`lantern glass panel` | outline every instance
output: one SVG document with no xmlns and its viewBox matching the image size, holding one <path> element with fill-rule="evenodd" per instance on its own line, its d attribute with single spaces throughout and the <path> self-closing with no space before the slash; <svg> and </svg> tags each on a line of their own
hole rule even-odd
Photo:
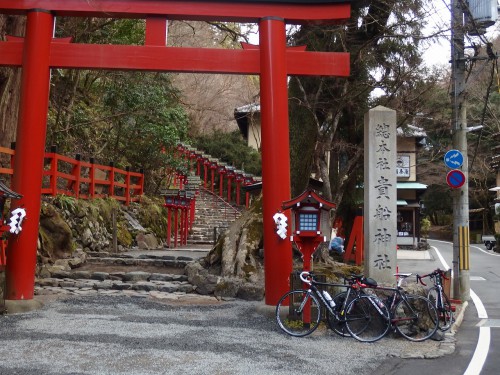
<svg viewBox="0 0 500 375">
<path fill-rule="evenodd" d="M 317 231 L 318 229 L 318 214 L 316 213 L 299 213 L 299 231 Z"/>
</svg>

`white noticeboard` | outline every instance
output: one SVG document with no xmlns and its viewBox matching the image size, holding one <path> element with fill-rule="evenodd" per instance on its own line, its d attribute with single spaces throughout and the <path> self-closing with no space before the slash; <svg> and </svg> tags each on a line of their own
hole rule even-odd
<svg viewBox="0 0 500 375">
<path fill-rule="evenodd" d="M 408 155 L 398 155 L 396 161 L 396 176 L 399 177 L 410 177 L 410 156 Z"/>
</svg>

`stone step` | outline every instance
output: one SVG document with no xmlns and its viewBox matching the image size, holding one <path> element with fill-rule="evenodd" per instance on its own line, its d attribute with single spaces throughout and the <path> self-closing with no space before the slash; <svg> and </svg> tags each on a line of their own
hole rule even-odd
<svg viewBox="0 0 500 375">
<path fill-rule="evenodd" d="M 193 245 L 204 245 L 202 244 L 210 245 L 214 245 L 213 237 L 212 239 L 208 239 L 208 238 L 206 239 L 188 239 L 187 243 Z"/>
<path fill-rule="evenodd" d="M 193 261 L 193 259 L 189 257 L 159 256 L 155 258 L 128 258 L 106 257 L 89 257 L 87 260 L 87 264 L 117 265 L 122 266 L 143 266 L 166 267 L 184 268 L 187 264 Z"/>
<path fill-rule="evenodd" d="M 199 195 L 196 199 L 196 211 L 194 217 L 193 227 L 190 231 L 188 238 L 188 243 L 197 244 L 209 244 L 213 243 L 213 236 L 214 228 L 217 228 L 219 234 L 229 227 L 231 223 L 235 221 L 241 214 L 241 208 L 237 208 L 237 212 L 228 207 L 227 203 L 223 202 L 217 197 L 211 195 L 211 194 L 201 190 Z"/>
<path fill-rule="evenodd" d="M 184 271 L 186 265 L 196 259 L 184 255 L 180 256 L 145 254 L 134 255 L 126 254 L 113 254 L 106 252 L 89 252 L 86 262 L 82 267 L 66 270 L 57 269 L 51 272 L 49 277 L 40 278 L 35 281 L 35 293 L 40 295 L 45 294 L 91 294 L 95 293 L 114 294 L 121 292 L 133 296 L 144 297 L 153 294 L 161 294 L 161 298 L 168 298 L 162 294 L 180 293 L 193 293 L 195 288 L 188 281 Z M 94 269 L 114 269 L 122 270 L 118 272 L 107 272 L 98 271 Z M 148 272 L 141 270 L 128 271 L 129 267 L 133 269 L 145 268 Z M 166 273 L 170 270 L 175 273 Z"/>
<path fill-rule="evenodd" d="M 117 275 L 120 273 L 93 272 L 89 272 L 88 278 L 61 277 L 60 274 L 55 277 L 41 279 L 37 279 L 35 283 L 38 288 L 40 294 L 54 294 L 52 293 L 43 293 L 56 288 L 62 288 L 69 291 L 86 290 L 116 290 L 121 291 L 125 290 L 149 292 L 156 291 L 170 293 L 179 292 L 186 293 L 190 293 L 194 292 L 194 286 L 188 283 L 185 275 L 166 275 L 153 273 L 148 275 L 144 272 L 138 271 Z M 179 277 L 170 277 L 170 282 L 168 276 L 184 276 L 183 280 Z"/>
</svg>

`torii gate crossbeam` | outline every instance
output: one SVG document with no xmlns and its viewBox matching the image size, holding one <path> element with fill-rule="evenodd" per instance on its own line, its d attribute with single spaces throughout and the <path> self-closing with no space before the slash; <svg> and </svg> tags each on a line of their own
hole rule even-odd
<svg viewBox="0 0 500 375">
<path fill-rule="evenodd" d="M 349 53 L 306 52 L 303 48 L 286 48 L 286 23 L 337 22 L 350 17 L 350 5 L 345 2 L 325 0 L 302 1 L 296 0 L 220 1 L 118 0 L 0 0 L 0 14 L 27 14 L 26 38 L 11 37 L 7 42 L 0 42 L 0 66 L 22 66 L 21 100 L 16 141 L 17 145 L 12 188 L 24 196 L 13 205 L 24 206 L 28 215 L 21 234 L 9 242 L 6 281 L 5 298 L 9 300 L 29 300 L 33 298 L 39 213 L 40 209 L 43 158 L 44 154 L 50 74 L 50 68 L 107 69 L 245 74 L 260 74 L 261 90 L 263 197 L 266 303 L 274 305 L 288 288 L 292 262 L 290 239 L 282 240 L 276 235 L 272 217 L 290 197 L 290 178 L 287 75 L 314 75 L 345 76 L 349 75 Z M 246 45 L 243 50 L 166 47 L 167 19 L 245 22 L 259 22 L 260 47 Z M 146 18 L 145 46 L 127 46 L 72 44 L 69 39 L 58 40 L 51 38 L 55 16 L 123 18 Z"/>
<path fill-rule="evenodd" d="M 68 39 L 64 42 L 54 39 L 51 45 L 49 65 L 53 68 L 104 69 L 183 72 L 241 74 L 260 74 L 260 49 L 245 45 L 242 50 L 230 50 L 207 48 L 192 48 L 145 46 L 100 45 L 90 44 L 71 44 Z M 286 53 L 287 75 L 312 75 L 319 76 L 323 75 L 346 76 L 349 72 L 349 53 L 307 52 L 303 50 L 292 48 L 287 48 Z M 0 43 L 0 65 L 15 66 L 21 66 L 23 53 L 23 38 L 14 38 L 10 37 L 6 43 Z"/>
</svg>

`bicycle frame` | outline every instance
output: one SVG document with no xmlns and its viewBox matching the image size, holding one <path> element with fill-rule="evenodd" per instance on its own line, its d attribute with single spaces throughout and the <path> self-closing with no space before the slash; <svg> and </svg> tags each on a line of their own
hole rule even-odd
<svg viewBox="0 0 500 375">
<path fill-rule="evenodd" d="M 434 286 L 428 290 L 428 297 L 433 303 L 433 305 L 439 314 L 439 327 L 443 332 L 450 328 L 454 320 L 452 307 L 448 297 L 444 290 L 443 279 L 447 280 L 448 279 L 445 275 L 445 271 L 438 268 L 430 273 L 422 276 L 417 275 L 417 281 L 426 286 L 422 279 L 428 276 L 433 282 Z M 436 295 L 432 294 L 433 298 L 429 297 L 434 290 Z"/>
<path fill-rule="evenodd" d="M 376 286 L 371 289 L 378 290 L 384 290 L 393 292 L 388 298 L 390 299 L 390 304 L 387 304 L 390 313 L 391 325 L 392 326 L 399 322 L 405 321 L 414 320 L 418 318 L 418 314 L 408 301 L 406 297 L 406 293 L 402 286 L 403 280 L 412 275 L 411 273 L 400 273 L 395 275 L 398 279 L 397 286 L 394 288 L 388 287 L 384 287 Z M 412 317 L 402 318 L 395 318 L 394 315 L 396 306 L 400 300 L 404 301 L 406 306 L 408 307 L 412 314 Z"/>
<path fill-rule="evenodd" d="M 309 299 L 310 294 L 314 293 L 316 297 L 318 297 L 322 304 L 330 313 L 334 315 L 337 320 L 341 322 L 346 320 L 344 318 L 340 318 L 339 315 L 343 316 L 349 300 L 351 293 L 355 291 L 356 296 L 360 294 L 363 288 L 368 287 L 366 284 L 361 283 L 361 275 L 353 276 L 350 278 L 345 278 L 344 284 L 334 283 L 325 283 L 314 280 L 314 275 L 311 271 L 307 274 L 310 279 L 303 278 L 304 271 L 300 276 L 300 278 L 304 283 L 309 284 L 306 295 L 299 307 L 298 312 L 301 313 L 306 306 Z M 340 287 L 347 288 L 347 295 L 340 310 L 341 311 L 334 310 L 324 296 L 318 286 Z"/>
</svg>

